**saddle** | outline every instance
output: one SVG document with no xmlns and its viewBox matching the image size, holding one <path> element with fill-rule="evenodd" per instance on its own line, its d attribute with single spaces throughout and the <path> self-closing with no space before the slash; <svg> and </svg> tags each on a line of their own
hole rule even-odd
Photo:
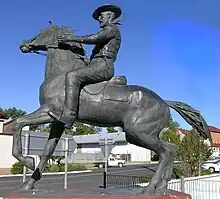
<svg viewBox="0 0 220 199">
<path fill-rule="evenodd" d="M 105 81 L 98 83 L 88 85 L 83 88 L 84 91 L 89 94 L 94 95 L 100 94 L 105 88 L 106 86 L 110 84 L 111 85 L 125 85 L 127 84 L 127 80 L 125 76 L 116 76 L 114 77 L 108 81 Z"/>
</svg>

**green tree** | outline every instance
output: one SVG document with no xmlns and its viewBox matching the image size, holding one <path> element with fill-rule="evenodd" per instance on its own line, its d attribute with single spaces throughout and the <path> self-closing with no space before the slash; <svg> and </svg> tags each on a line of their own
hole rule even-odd
<svg viewBox="0 0 220 199">
<path fill-rule="evenodd" d="M 162 132 L 160 137 L 161 137 L 162 140 L 174 143 L 175 144 L 178 146 L 180 145 L 180 137 L 178 133 L 178 130 L 179 124 L 173 120 L 172 116 L 171 115 L 168 121 L 167 128 L 167 129 Z"/>
<path fill-rule="evenodd" d="M 73 130 L 71 129 L 65 129 L 64 132 L 64 134 L 71 135 L 73 135 Z"/>
<path fill-rule="evenodd" d="M 179 126 L 178 122 L 174 121 L 172 116 L 170 115 L 168 122 L 168 124 L 167 124 L 169 128 L 174 130 L 175 129 L 176 130 Z"/>
<path fill-rule="evenodd" d="M 39 125 L 31 125 L 29 128 L 30 131 L 34 131 L 38 129 L 39 127 Z"/>
<path fill-rule="evenodd" d="M 6 119 L 10 118 L 10 117 L 14 119 L 15 118 L 22 116 L 26 114 L 26 111 L 19 109 L 18 109 L 14 107 L 9 107 L 8 109 L 4 109 L 0 108 L 0 113 L 1 117 L 6 118 Z"/>
<path fill-rule="evenodd" d="M 176 144 L 178 146 L 180 145 L 181 139 L 180 141 L 180 136 L 178 135 L 177 130 L 169 129 L 166 130 L 162 133 L 161 138 L 162 140 L 170 142 Z"/>
<path fill-rule="evenodd" d="M 198 175 L 199 171 L 199 167 L 200 167 L 202 162 L 207 160 L 210 156 L 212 154 L 211 150 L 209 146 L 205 144 L 203 140 L 200 140 L 200 138 L 196 132 L 197 131 L 193 129 L 190 134 L 185 135 L 180 144 L 179 149 L 180 169 L 184 175 L 188 177 L 190 176 L 194 176 Z"/>
<path fill-rule="evenodd" d="M 73 125 L 75 126 L 71 129 L 66 129 L 64 130 L 64 134 L 73 135 L 84 135 L 95 134 L 99 132 L 101 128 L 100 127 L 92 126 L 94 125 L 89 125 L 78 122 L 77 122 Z M 42 132 L 47 132 L 49 133 L 51 128 L 51 124 L 50 124 L 46 127 L 41 129 Z"/>
<path fill-rule="evenodd" d="M 180 137 L 178 133 L 178 130 L 179 124 L 173 120 L 172 116 L 170 115 L 167 125 L 166 129 L 163 130 L 160 136 L 160 137 L 162 140 L 176 144 L 178 147 L 180 144 Z M 157 161 L 159 157 L 158 158 L 158 154 L 155 154 L 153 151 L 152 153 L 152 158 L 153 162 L 155 160 Z M 178 159 L 178 150 L 177 150 L 175 155 L 175 159 Z"/>
<path fill-rule="evenodd" d="M 109 133 L 114 133 L 118 131 L 113 127 L 107 127 L 108 134 Z"/>
<path fill-rule="evenodd" d="M 75 126 L 75 130 L 74 135 L 87 135 L 94 134 L 98 133 L 98 131 L 96 127 L 91 125 L 92 126 L 88 125 L 78 122 L 76 122 L 74 126 Z"/>
<path fill-rule="evenodd" d="M 6 119 L 4 114 L 4 110 L 0 107 L 0 118 L 5 119 Z"/>
</svg>

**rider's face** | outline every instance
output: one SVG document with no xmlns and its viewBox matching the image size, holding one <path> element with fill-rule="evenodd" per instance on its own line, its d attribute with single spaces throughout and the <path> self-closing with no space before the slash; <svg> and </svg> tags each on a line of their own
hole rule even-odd
<svg viewBox="0 0 220 199">
<path fill-rule="evenodd" d="M 107 12 L 102 12 L 99 17 L 100 28 L 101 27 L 102 28 L 107 25 L 112 23 L 112 21 L 114 17 L 114 13 L 109 11 L 105 11 Z"/>
</svg>

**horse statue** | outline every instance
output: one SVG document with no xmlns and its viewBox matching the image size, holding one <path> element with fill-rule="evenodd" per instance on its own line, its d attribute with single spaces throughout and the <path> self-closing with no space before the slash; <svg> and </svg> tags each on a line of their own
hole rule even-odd
<svg viewBox="0 0 220 199">
<path fill-rule="evenodd" d="M 108 81 L 85 86 L 81 88 L 77 121 L 102 127 L 115 126 L 120 126 L 125 133 L 127 142 L 153 151 L 159 155 L 159 164 L 157 169 L 148 185 L 141 190 L 140 194 L 153 194 L 161 192 L 163 193 L 167 190 L 167 186 L 173 172 L 173 165 L 176 146 L 172 143 L 164 141 L 159 138 L 160 133 L 167 125 L 170 114 L 170 107 L 177 111 L 203 138 L 212 140 L 207 124 L 199 112 L 188 105 L 184 103 L 175 101 L 164 101 L 161 97 L 151 90 L 141 86 L 135 85 L 127 85 L 126 76 L 117 76 Z M 36 53 L 41 54 L 41 51 L 46 51 L 46 68 L 44 81 L 40 87 L 40 107 L 35 111 L 31 113 L 13 120 L 12 122 L 13 136 L 13 142 L 12 153 L 15 158 L 30 169 L 34 171 L 31 177 L 21 185 L 21 190 L 32 190 L 36 181 L 40 180 L 42 173 L 47 162 L 52 155 L 61 136 L 64 130 L 64 124 L 54 120 L 48 115 L 48 111 L 52 108 L 59 111 L 63 105 L 65 94 L 64 90 L 65 80 L 65 74 L 69 71 L 77 68 L 88 67 L 84 49 L 80 43 L 58 44 L 57 35 L 66 34 L 73 34 L 73 31 L 64 26 L 59 27 L 50 21 L 50 27 L 45 29 L 41 30 L 39 34 L 33 38 L 22 42 L 19 49 L 24 53 Z M 40 161 L 36 168 L 32 157 L 22 155 L 22 150 L 21 133 L 24 126 L 45 124 L 46 123 L 51 123 L 51 130 Z"/>
</svg>

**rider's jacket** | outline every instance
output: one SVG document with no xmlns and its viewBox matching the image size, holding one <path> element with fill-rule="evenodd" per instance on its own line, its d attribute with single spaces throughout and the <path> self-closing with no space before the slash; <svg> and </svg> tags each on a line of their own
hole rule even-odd
<svg viewBox="0 0 220 199">
<path fill-rule="evenodd" d="M 113 24 L 106 26 L 99 32 L 98 33 L 85 36 L 77 36 L 77 41 L 78 39 L 81 43 L 90 44 L 95 44 L 95 46 L 90 57 L 90 60 L 97 57 L 107 57 L 112 59 L 115 61 L 117 57 L 117 54 L 119 50 L 121 43 L 121 35 L 117 25 Z"/>
</svg>

